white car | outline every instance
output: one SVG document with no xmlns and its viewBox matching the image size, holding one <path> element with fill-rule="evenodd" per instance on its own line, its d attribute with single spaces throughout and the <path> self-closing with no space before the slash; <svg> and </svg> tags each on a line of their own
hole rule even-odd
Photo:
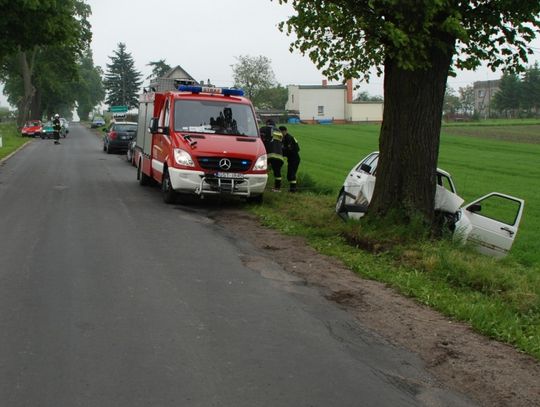
<svg viewBox="0 0 540 407">
<path fill-rule="evenodd" d="M 435 198 L 435 210 L 445 213 L 452 220 L 450 226 L 454 233 L 454 237 L 464 243 L 468 241 L 476 245 L 480 252 L 497 257 L 504 257 L 510 249 L 517 233 L 524 206 L 524 200 L 497 192 L 490 193 L 462 207 L 464 200 L 457 195 L 455 186 L 449 173 L 441 169 L 437 169 L 437 182 Z M 374 191 L 379 153 L 374 151 L 353 167 L 346 178 L 336 201 L 336 213 L 344 219 L 350 218 L 359 220 L 366 213 Z"/>
</svg>

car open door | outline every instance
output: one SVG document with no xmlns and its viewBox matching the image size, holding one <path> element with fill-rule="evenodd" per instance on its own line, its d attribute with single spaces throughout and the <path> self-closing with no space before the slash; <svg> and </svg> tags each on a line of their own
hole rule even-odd
<svg viewBox="0 0 540 407">
<path fill-rule="evenodd" d="M 497 257 L 504 257 L 511 248 L 517 233 L 524 206 L 524 200 L 515 197 L 495 192 L 484 196 L 465 206 L 462 213 L 468 220 L 466 229 L 466 240 L 477 246 L 479 251 L 485 254 Z"/>
</svg>

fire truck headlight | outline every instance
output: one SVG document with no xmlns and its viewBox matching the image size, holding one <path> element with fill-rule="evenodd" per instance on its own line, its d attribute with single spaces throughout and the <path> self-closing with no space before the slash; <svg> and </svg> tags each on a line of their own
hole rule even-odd
<svg viewBox="0 0 540 407">
<path fill-rule="evenodd" d="M 193 160 L 190 154 L 187 152 L 181 149 L 174 149 L 174 156 L 175 162 L 179 165 L 187 166 L 190 167 L 194 167 L 195 165 Z"/>
<path fill-rule="evenodd" d="M 265 154 L 258 158 L 253 168 L 255 170 L 259 170 L 263 171 L 267 170 L 267 155 Z"/>
</svg>

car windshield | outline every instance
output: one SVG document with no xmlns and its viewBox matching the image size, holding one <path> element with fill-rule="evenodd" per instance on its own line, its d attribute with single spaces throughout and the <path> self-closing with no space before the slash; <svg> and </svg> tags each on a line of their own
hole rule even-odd
<svg viewBox="0 0 540 407">
<path fill-rule="evenodd" d="M 240 135 L 254 137 L 258 137 L 255 118 L 252 110 L 249 105 L 219 101 L 180 100 L 176 100 L 174 110 L 175 114 L 174 119 L 174 127 L 175 131 L 186 131 L 200 133 Z"/>
<path fill-rule="evenodd" d="M 44 127 L 53 127 L 53 126 L 52 122 L 48 121 L 50 122 L 46 122 L 43 126 Z"/>
<path fill-rule="evenodd" d="M 137 125 L 121 124 L 117 124 L 116 126 L 115 124 L 114 130 L 120 132 L 136 132 L 137 130 Z"/>
<path fill-rule="evenodd" d="M 40 126 L 41 124 L 41 122 L 39 121 L 30 121 L 25 124 L 26 127 Z"/>
</svg>

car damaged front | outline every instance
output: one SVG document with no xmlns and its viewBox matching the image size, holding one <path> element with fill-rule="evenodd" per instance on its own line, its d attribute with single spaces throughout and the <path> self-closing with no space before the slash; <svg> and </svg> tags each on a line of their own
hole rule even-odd
<svg viewBox="0 0 540 407">
<path fill-rule="evenodd" d="M 515 239 L 524 208 L 524 201 L 519 198 L 496 192 L 490 193 L 468 204 L 463 206 L 464 201 L 457 193 L 451 175 L 447 172 L 438 168 L 436 173 L 437 181 L 434 206 L 435 210 L 444 215 L 456 241 L 473 244 L 481 253 L 500 258 L 507 255 Z M 378 152 L 373 152 L 360 161 L 349 173 L 338 196 L 335 211 L 343 219 L 361 219 L 367 211 L 372 198 L 376 180 L 376 171 L 378 160 Z"/>
</svg>

